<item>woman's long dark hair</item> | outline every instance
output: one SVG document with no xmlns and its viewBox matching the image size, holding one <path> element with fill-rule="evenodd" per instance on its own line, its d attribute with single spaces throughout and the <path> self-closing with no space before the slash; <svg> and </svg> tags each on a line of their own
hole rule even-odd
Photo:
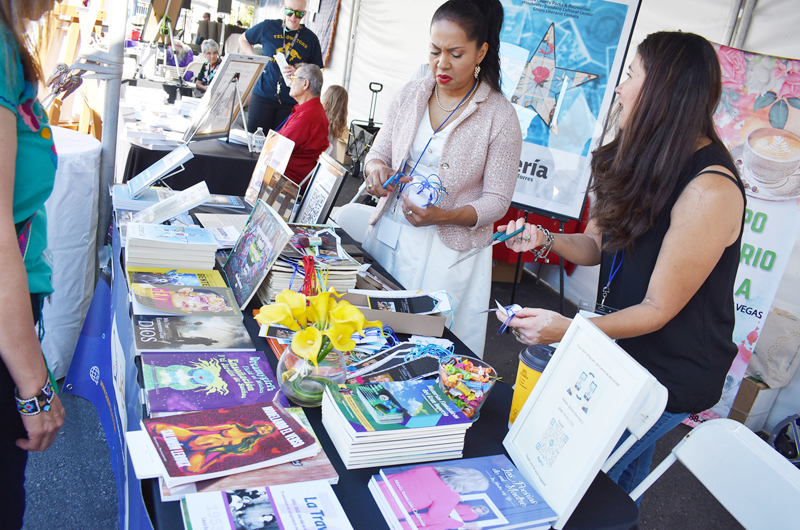
<svg viewBox="0 0 800 530">
<path fill-rule="evenodd" d="M 475 43 L 479 49 L 484 43 L 488 43 L 488 50 L 483 60 L 480 64 L 481 70 L 478 78 L 484 82 L 488 83 L 490 87 L 499 92 L 500 88 L 500 59 L 499 55 L 500 35 L 503 23 L 503 8 L 499 0 L 449 0 L 440 6 L 434 14 L 431 25 L 440 20 L 449 20 L 459 25 L 465 32 L 469 40 Z"/>
<path fill-rule="evenodd" d="M 0 0 L 0 24 L 5 25 L 11 35 L 0 35 L 0 46 L 15 46 L 23 69 L 24 78 L 28 81 L 34 83 L 44 79 L 35 49 L 31 43 L 26 33 L 26 25 L 31 17 L 31 12 L 33 8 L 28 1 L 6 0 Z M 14 61 L 7 61 L 7 71 L 0 73 L 5 76 L 12 77 L 17 73 L 8 70 Z M 44 32 L 40 32 L 40 38 L 44 39 Z M 1 53 L 6 53 L 7 49 L 3 48 Z M 49 29 L 45 23 L 45 29 Z"/>
<path fill-rule="evenodd" d="M 685 170 L 700 138 L 707 137 L 714 143 L 724 146 L 714 130 L 713 116 L 721 95 L 721 69 L 713 46 L 704 38 L 695 34 L 678 32 L 659 32 L 650 35 L 637 47 L 646 78 L 634 107 L 627 109 L 628 117 L 623 130 L 619 130 L 614 140 L 594 151 L 591 164 L 593 179 L 592 189 L 596 198 L 592 215 L 605 237 L 607 250 L 630 248 L 637 239 L 654 226 L 656 219 L 666 206 L 675 189 L 677 177 Z M 604 137 L 617 123 L 617 111 L 606 122 Z"/>
</svg>

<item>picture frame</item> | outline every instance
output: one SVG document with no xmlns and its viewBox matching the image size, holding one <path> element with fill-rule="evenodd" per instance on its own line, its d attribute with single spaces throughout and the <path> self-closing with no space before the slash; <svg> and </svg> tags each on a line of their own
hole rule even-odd
<svg viewBox="0 0 800 530">
<path fill-rule="evenodd" d="M 656 382 L 651 374 L 589 320 L 577 314 L 502 443 L 512 460 L 523 475 L 559 515 L 559 520 L 565 521 L 572 513 Z"/>
<path fill-rule="evenodd" d="M 327 220 L 344 182 L 347 171 L 342 165 L 325 153 L 321 153 L 316 166 L 312 172 L 311 179 L 301 201 L 293 222 L 301 224 L 324 224 Z"/>
<path fill-rule="evenodd" d="M 224 57 L 213 80 L 204 94 L 198 107 L 195 112 L 192 122 L 184 134 L 183 141 L 188 142 L 194 139 L 205 139 L 222 137 L 227 134 L 231 124 L 235 121 L 240 111 L 236 93 L 236 87 L 238 83 L 242 103 L 246 102 L 254 86 L 270 58 L 256 55 L 228 53 Z M 238 78 L 238 82 L 233 81 Z"/>
</svg>

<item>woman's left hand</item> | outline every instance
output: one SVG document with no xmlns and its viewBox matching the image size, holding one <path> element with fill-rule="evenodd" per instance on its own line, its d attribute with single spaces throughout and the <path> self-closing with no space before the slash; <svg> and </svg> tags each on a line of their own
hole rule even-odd
<svg viewBox="0 0 800 530">
<path fill-rule="evenodd" d="M 414 226 L 418 227 L 442 224 L 442 215 L 443 210 L 433 205 L 428 206 L 424 208 L 416 205 L 405 195 L 402 195 L 403 203 L 402 208 L 407 220 Z"/>
<path fill-rule="evenodd" d="M 518 341 L 526 345 L 541 344 L 549 344 L 560 341 L 572 321 L 556 312 L 539 308 L 524 308 L 515 313 L 515 317 L 508 324 Z M 508 317 L 504 312 L 497 311 L 496 316 L 501 322 L 505 322 Z"/>
</svg>

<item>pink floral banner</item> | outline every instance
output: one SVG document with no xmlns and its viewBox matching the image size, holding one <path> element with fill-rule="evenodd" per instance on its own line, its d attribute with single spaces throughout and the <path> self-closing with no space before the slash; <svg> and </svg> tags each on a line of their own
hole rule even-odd
<svg viewBox="0 0 800 530">
<path fill-rule="evenodd" d="M 739 267 L 734 288 L 736 319 L 733 339 L 740 350 L 728 374 L 722 398 L 716 407 L 689 418 L 686 423 L 695 425 L 709 419 L 727 416 L 738 390 L 785 271 L 800 228 L 798 201 L 800 197 L 800 61 L 757 54 L 718 45 L 717 51 L 722 70 L 722 98 L 714 117 L 718 133 L 730 151 L 744 183 L 748 197 Z"/>
</svg>

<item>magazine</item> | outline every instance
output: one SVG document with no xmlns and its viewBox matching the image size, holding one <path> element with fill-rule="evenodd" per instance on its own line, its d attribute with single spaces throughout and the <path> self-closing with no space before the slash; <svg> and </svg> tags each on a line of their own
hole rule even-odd
<svg viewBox="0 0 800 530">
<path fill-rule="evenodd" d="M 273 372 L 262 352 L 234 352 L 204 353 L 149 353 L 142 355 L 142 370 L 145 395 L 150 412 L 183 412 L 212 409 L 272 401 L 276 401 L 285 407 L 290 404 L 279 388 Z"/>
<path fill-rule="evenodd" d="M 170 284 L 191 287 L 226 287 L 227 285 L 218 271 L 214 270 L 200 270 L 161 268 L 128 267 L 126 270 L 128 278 L 129 284 L 137 283 L 154 285 L 165 284 Z"/>
</svg>

